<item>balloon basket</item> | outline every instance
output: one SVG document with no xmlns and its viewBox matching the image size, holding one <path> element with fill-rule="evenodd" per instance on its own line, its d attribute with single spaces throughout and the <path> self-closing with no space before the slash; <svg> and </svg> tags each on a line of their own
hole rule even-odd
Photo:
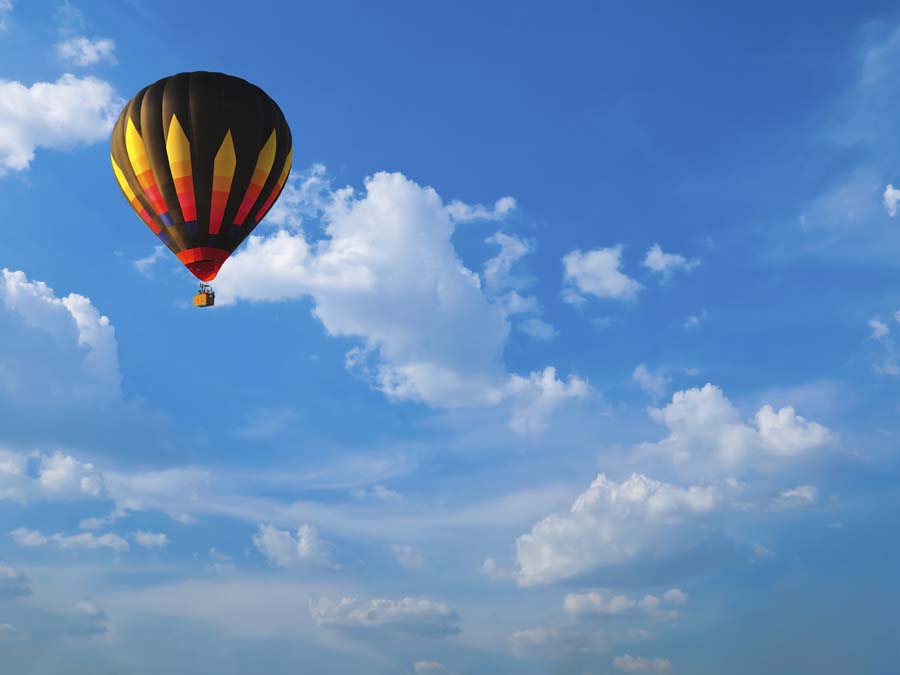
<svg viewBox="0 0 900 675">
<path fill-rule="evenodd" d="M 215 294 L 211 286 L 201 283 L 198 292 L 193 299 L 193 303 L 195 307 L 210 307 L 215 305 Z"/>
</svg>

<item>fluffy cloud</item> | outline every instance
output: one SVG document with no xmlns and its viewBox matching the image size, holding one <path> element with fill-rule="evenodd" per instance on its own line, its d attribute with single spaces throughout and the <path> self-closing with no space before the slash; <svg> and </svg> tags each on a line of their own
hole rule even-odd
<svg viewBox="0 0 900 675">
<path fill-rule="evenodd" d="M 6 600 L 30 595 L 32 592 L 28 578 L 23 574 L 10 566 L 0 563 L 0 600 Z"/>
<path fill-rule="evenodd" d="M 310 601 L 309 607 L 312 617 L 319 626 L 335 629 L 354 630 L 375 630 L 398 634 L 440 637 L 459 633 L 459 615 L 446 604 L 426 598 L 416 598 L 406 597 L 398 601 L 383 599 L 362 600 L 355 598 L 345 597 L 338 601 L 322 598 Z"/>
<path fill-rule="evenodd" d="M 36 148 L 57 149 L 92 143 L 107 139 L 123 102 L 107 82 L 91 77 L 79 78 L 66 73 L 55 82 L 39 82 L 28 87 L 17 81 L 0 80 L 0 175 L 8 171 L 24 171 L 34 161 Z"/>
<path fill-rule="evenodd" d="M 872 339 L 878 340 L 882 340 L 890 334 L 890 330 L 888 326 L 877 317 L 876 317 L 867 322 L 872 331 L 871 335 Z"/>
<path fill-rule="evenodd" d="M 548 342 L 557 337 L 558 332 L 552 324 L 535 317 L 530 317 L 517 324 L 517 328 L 527 335 L 537 340 Z"/>
<path fill-rule="evenodd" d="M 680 270 L 689 271 L 699 265 L 699 261 L 695 259 L 690 260 L 679 254 L 664 253 L 659 244 L 655 244 L 648 249 L 644 259 L 642 265 L 652 271 L 661 274 L 665 279 L 671 276 L 675 271 Z"/>
<path fill-rule="evenodd" d="M 613 658 L 613 665 L 621 671 L 630 673 L 639 672 L 665 673 L 671 669 L 671 664 L 669 660 L 664 658 L 655 658 L 649 659 L 641 657 L 636 657 L 626 654 L 623 656 L 618 656 Z"/>
<path fill-rule="evenodd" d="M 111 39 L 91 39 L 84 36 L 78 36 L 64 40 L 56 45 L 57 54 L 61 58 L 79 66 L 89 66 L 104 62 L 111 64 L 116 64 L 115 51 L 115 42 Z"/>
<path fill-rule="evenodd" d="M 572 251 L 563 257 L 564 277 L 568 286 L 563 298 L 572 303 L 577 303 L 583 300 L 585 295 L 591 295 L 600 298 L 623 300 L 634 300 L 643 286 L 637 281 L 629 277 L 621 271 L 621 246 L 601 248 L 583 252 L 579 250 Z"/>
<path fill-rule="evenodd" d="M 120 394 L 120 380 L 117 343 L 114 329 L 108 318 L 100 313 L 87 297 L 73 293 L 60 298 L 42 281 L 29 281 L 23 272 L 4 269 L 0 271 L 0 331 L 5 337 L 0 343 L 0 396 L 5 394 L 21 402 L 28 401 L 45 404 L 54 400 L 78 401 L 117 398 Z"/>
<path fill-rule="evenodd" d="M 13 541 L 20 546 L 33 548 L 43 546 L 53 542 L 61 550 L 74 549 L 93 549 L 108 548 L 116 552 L 126 552 L 130 548 L 127 541 L 116 535 L 111 533 L 100 535 L 95 535 L 89 532 L 80 533 L 75 535 L 67 535 L 59 533 L 48 536 L 36 530 L 31 530 L 24 528 L 18 528 L 10 532 Z"/>
<path fill-rule="evenodd" d="M 152 549 L 156 548 L 161 549 L 168 545 L 169 541 L 168 536 L 164 533 L 157 533 L 141 531 L 137 531 L 132 534 L 132 537 L 137 544 L 143 548 Z"/>
<path fill-rule="evenodd" d="M 303 525 L 297 529 L 296 536 L 285 530 L 281 530 L 271 525 L 260 524 L 257 531 L 252 540 L 257 549 L 273 564 L 285 568 L 294 568 L 306 563 L 311 563 L 332 566 L 330 558 L 330 545 L 320 539 L 316 527 L 309 525 Z"/>
<path fill-rule="evenodd" d="M 517 404 L 510 422 L 510 429 L 521 434 L 537 434 L 545 430 L 549 418 L 553 412 L 568 401 L 586 399 L 591 391 L 586 381 L 574 375 L 570 375 L 566 381 L 558 380 L 554 367 L 546 367 L 542 373 L 533 373 L 527 378 L 516 375 L 511 376 L 508 385 L 508 393 Z"/>
<path fill-rule="evenodd" d="M 702 486 L 679 487 L 637 474 L 618 484 L 601 473 L 586 491 L 577 498 L 567 514 L 548 516 L 534 525 L 530 532 L 516 539 L 516 556 L 519 584 L 525 586 L 556 581 L 581 575 L 600 568 L 629 562 L 643 557 L 658 557 L 696 542 L 698 535 L 690 536 L 699 522 L 719 506 L 719 496 L 715 488 Z"/>
<path fill-rule="evenodd" d="M 793 407 L 787 406 L 776 411 L 769 405 L 762 406 L 750 422 L 743 421 L 737 410 L 718 387 L 708 383 L 702 387 L 676 392 L 668 406 L 649 410 L 652 419 L 668 427 L 670 436 L 657 443 L 647 443 L 640 446 L 646 453 L 667 456 L 683 473 L 708 475 L 723 472 L 737 472 L 746 467 L 769 468 L 832 445 L 838 440 L 832 431 L 817 423 L 809 421 L 797 414 Z"/>
<path fill-rule="evenodd" d="M 24 503 L 41 500 L 102 498 L 107 495 L 103 475 L 95 470 L 92 464 L 81 462 L 73 457 L 60 452 L 49 454 L 34 453 L 28 454 L 0 449 L 0 499 L 4 499 Z"/>
<path fill-rule="evenodd" d="M 239 301 L 281 301 L 310 296 L 314 301 L 314 313 L 330 335 L 359 338 L 364 343 L 347 353 L 346 366 L 393 400 L 418 401 L 437 408 L 499 404 L 510 398 L 521 400 L 523 382 L 535 384 L 526 404 L 549 395 L 544 386 L 547 372 L 511 379 L 501 359 L 509 333 L 508 315 L 538 310 L 535 299 L 520 295 L 509 287 L 520 283 L 511 276 L 512 265 L 530 250 L 527 244 L 514 236 L 496 233 L 490 241 L 500 246 L 500 253 L 486 264 L 484 281 L 462 263 L 451 241 L 457 221 L 486 215 L 477 207 L 463 209 L 459 201 L 445 206 L 435 189 L 420 186 L 399 173 L 378 173 L 366 179 L 363 195 L 346 188 L 332 191 L 321 169 L 292 182 L 287 206 L 275 216 L 284 228 L 267 236 L 252 236 L 223 269 L 217 281 L 217 298 L 225 305 Z M 324 236 L 314 240 L 298 228 L 313 216 L 321 220 Z M 500 200 L 492 213 L 508 214 L 514 202 Z M 532 330 L 547 335 L 547 327 L 531 325 Z"/>
</svg>

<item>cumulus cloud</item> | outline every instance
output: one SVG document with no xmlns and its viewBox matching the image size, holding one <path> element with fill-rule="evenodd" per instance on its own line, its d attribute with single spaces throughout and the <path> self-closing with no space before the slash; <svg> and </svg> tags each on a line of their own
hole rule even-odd
<svg viewBox="0 0 900 675">
<path fill-rule="evenodd" d="M 649 659 L 641 657 L 636 657 L 626 654 L 623 656 L 618 656 L 613 658 L 613 665 L 618 669 L 626 673 L 642 672 L 665 673 L 671 669 L 671 663 L 668 659 L 662 658 L 653 658 Z"/>
<path fill-rule="evenodd" d="M 142 531 L 137 531 L 132 534 L 133 540 L 141 547 L 149 549 L 160 549 L 166 547 L 169 542 L 168 536 L 164 533 L 157 533 Z"/>
<path fill-rule="evenodd" d="M 666 390 L 671 381 L 671 377 L 665 375 L 660 373 L 653 373 L 643 364 L 639 364 L 633 372 L 632 379 L 646 392 L 656 399 L 665 395 Z"/>
<path fill-rule="evenodd" d="M 64 40 L 56 45 L 56 50 L 59 57 L 76 65 L 84 67 L 94 65 L 103 62 L 113 64 L 117 62 L 115 56 L 115 41 L 107 38 L 93 39 L 83 36 L 77 36 Z"/>
<path fill-rule="evenodd" d="M 29 167 L 38 148 L 61 149 L 107 140 L 123 102 L 108 82 L 91 77 L 79 78 L 67 73 L 54 82 L 38 82 L 29 87 L 17 81 L 0 80 L 0 175 L 9 171 L 24 171 Z"/>
<path fill-rule="evenodd" d="M 582 301 L 587 294 L 599 298 L 622 300 L 634 300 L 642 287 L 641 283 L 621 272 L 621 246 L 600 248 L 584 252 L 576 249 L 563 257 L 564 277 L 567 287 L 563 298 L 568 302 L 576 304 Z"/>
<path fill-rule="evenodd" d="M 19 597 L 23 597 L 31 594 L 32 592 L 27 576 L 10 566 L 0 563 L 0 600 L 7 600 Z"/>
<path fill-rule="evenodd" d="M 462 263 L 451 240 L 457 222 L 481 212 L 443 203 L 435 189 L 418 185 L 401 174 L 380 172 L 366 179 L 363 194 L 348 188 L 333 190 L 319 171 L 292 184 L 291 208 L 276 215 L 283 228 L 267 236 L 251 236 L 244 247 L 226 264 L 217 280 L 217 299 L 225 305 L 240 301 L 281 301 L 311 296 L 315 314 L 330 335 L 357 338 L 363 343 L 347 353 L 346 366 L 392 400 L 417 401 L 438 408 L 501 404 L 511 395 L 518 400 L 522 382 L 535 382 L 534 398 L 542 396 L 543 374 L 511 380 L 501 358 L 509 333 L 508 317 L 513 313 L 538 311 L 536 301 L 510 291 L 512 265 L 530 249 L 523 240 L 500 233 L 490 239 L 502 249 L 486 266 L 484 280 Z M 313 238 L 300 227 L 313 216 L 323 224 L 320 238 Z M 501 201 L 492 213 L 505 214 L 512 208 L 510 201 Z M 547 327 L 530 327 L 547 334 Z"/>
<path fill-rule="evenodd" d="M 114 399 L 120 396 L 120 380 L 117 343 L 114 329 L 108 318 L 102 315 L 87 297 L 73 293 L 60 298 L 43 282 L 29 280 L 23 272 L 1 269 L 0 274 L 0 331 L 5 337 L 0 343 L 0 393 L 16 398 L 19 402 L 27 400 L 45 404 L 56 399 L 81 400 Z"/>
<path fill-rule="evenodd" d="M 35 453 L 28 454 L 0 449 L 0 499 L 4 499 L 24 503 L 43 500 L 62 499 L 84 499 L 105 497 L 107 492 L 103 476 L 91 463 L 82 462 L 71 456 L 58 451 L 51 454 Z"/>
<path fill-rule="evenodd" d="M 47 536 L 39 531 L 22 528 L 11 530 L 10 535 L 14 542 L 20 546 L 32 548 L 39 547 L 52 543 L 62 550 L 73 549 L 93 549 L 108 548 L 116 552 L 126 552 L 130 548 L 127 541 L 116 535 L 111 533 L 96 535 L 90 532 L 85 532 L 73 535 L 67 535 L 60 533 Z"/>
<path fill-rule="evenodd" d="M 516 375 L 511 376 L 508 385 L 508 392 L 516 404 L 509 426 L 515 432 L 525 435 L 542 433 L 546 428 L 548 420 L 554 411 L 569 401 L 586 399 L 590 393 L 590 387 L 586 381 L 574 375 L 570 375 L 566 381 L 557 378 L 555 367 L 546 367 L 542 373 L 533 373 L 527 378 Z"/>
<path fill-rule="evenodd" d="M 575 501 L 568 513 L 548 516 L 534 525 L 530 532 L 516 539 L 516 556 L 519 584 L 523 586 L 552 582 L 581 575 L 605 567 L 629 562 L 646 557 L 659 557 L 697 541 L 696 527 L 705 516 L 718 508 L 720 500 L 717 489 L 707 486 L 682 487 L 654 480 L 636 473 L 621 483 L 616 483 L 601 473 Z"/>
<path fill-rule="evenodd" d="M 664 253 L 659 244 L 655 244 L 647 250 L 642 265 L 652 271 L 661 275 L 665 279 L 669 278 L 674 272 L 680 270 L 689 271 L 699 265 L 699 260 L 693 259 L 689 260 L 680 254 Z"/>
<path fill-rule="evenodd" d="M 435 637 L 442 637 L 459 633 L 459 615 L 445 603 L 425 598 L 404 597 L 400 600 L 380 599 L 364 600 L 346 597 L 338 601 L 322 598 L 310 601 L 309 608 L 314 621 L 321 627 L 357 631 L 380 631 L 403 635 Z"/>
<path fill-rule="evenodd" d="M 837 439 L 834 433 L 824 426 L 798 415 L 793 407 L 787 405 L 776 412 L 771 405 L 763 405 L 750 422 L 743 421 L 738 411 L 718 387 L 708 383 L 702 387 L 676 392 L 668 406 L 649 410 L 653 420 L 666 426 L 670 432 L 668 437 L 656 443 L 646 443 L 639 447 L 647 453 L 666 455 L 682 472 L 707 474 L 724 472 L 735 472 L 747 467 L 768 468 L 823 449 L 836 443 Z"/>
<path fill-rule="evenodd" d="M 331 545 L 321 540 L 315 527 L 307 524 L 298 528 L 295 535 L 288 531 L 279 529 L 271 525 L 260 524 L 257 531 L 252 540 L 257 549 L 268 559 L 270 563 L 283 568 L 294 568 L 306 563 L 333 566 L 330 557 Z"/>
</svg>

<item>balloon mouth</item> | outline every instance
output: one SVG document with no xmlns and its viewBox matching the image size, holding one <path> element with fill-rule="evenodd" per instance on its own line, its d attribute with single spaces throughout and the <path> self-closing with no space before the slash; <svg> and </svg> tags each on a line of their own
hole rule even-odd
<svg viewBox="0 0 900 675">
<path fill-rule="evenodd" d="M 217 275 L 221 267 L 229 256 L 230 252 L 224 249 L 205 247 L 197 247 L 179 252 L 177 256 L 192 274 L 200 280 L 204 282 L 212 281 Z"/>
</svg>

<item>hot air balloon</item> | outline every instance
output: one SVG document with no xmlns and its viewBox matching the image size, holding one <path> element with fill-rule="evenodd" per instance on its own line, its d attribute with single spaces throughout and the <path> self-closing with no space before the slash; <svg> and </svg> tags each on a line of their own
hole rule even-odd
<svg viewBox="0 0 900 675">
<path fill-rule="evenodd" d="M 292 134 L 279 107 L 262 89 L 240 78 L 214 72 L 190 72 L 164 78 L 138 92 L 123 109 L 114 128 L 111 141 L 112 168 L 122 193 L 140 218 L 201 282 L 201 289 L 193 303 L 198 306 L 214 305 L 214 294 L 206 282 L 212 281 L 225 261 L 264 217 L 278 198 L 290 173 L 292 158 Z"/>
</svg>

